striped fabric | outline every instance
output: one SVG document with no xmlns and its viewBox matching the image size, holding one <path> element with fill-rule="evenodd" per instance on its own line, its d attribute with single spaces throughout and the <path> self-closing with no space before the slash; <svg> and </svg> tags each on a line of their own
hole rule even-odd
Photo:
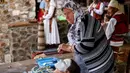
<svg viewBox="0 0 130 73">
<path fill-rule="evenodd" d="M 113 57 L 113 52 L 110 46 L 109 45 L 109 44 L 105 35 L 104 31 L 100 26 L 100 22 L 96 20 L 92 17 L 89 15 L 85 15 L 85 18 L 82 19 L 83 22 L 81 22 L 78 28 L 79 28 L 79 31 L 77 31 L 78 36 L 80 36 L 80 38 L 78 42 L 76 42 L 75 47 L 76 52 L 80 53 L 82 57 L 84 62 L 85 62 L 86 66 L 87 67 L 89 72 L 87 73 L 114 73 L 112 72 L 114 60 Z"/>
</svg>

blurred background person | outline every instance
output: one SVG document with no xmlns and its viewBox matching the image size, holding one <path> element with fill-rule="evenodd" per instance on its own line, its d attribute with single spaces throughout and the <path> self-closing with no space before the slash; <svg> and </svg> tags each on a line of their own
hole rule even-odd
<svg viewBox="0 0 130 73">
<path fill-rule="evenodd" d="M 48 47 L 53 47 L 58 46 L 59 43 L 60 45 L 60 40 L 58 28 L 57 23 L 55 16 L 56 10 L 56 4 L 55 0 L 45 0 L 46 4 L 45 13 L 43 17 L 44 27 L 45 37 L 46 45 L 50 46 Z"/>
<path fill-rule="evenodd" d="M 102 18 L 102 16 L 104 12 L 105 6 L 103 2 L 101 1 L 103 0 L 93 0 L 92 4 L 88 7 L 88 10 L 91 15 L 92 16 L 96 18 L 97 20 L 101 20 Z"/>
<path fill-rule="evenodd" d="M 121 11 L 120 12 L 120 7 L 118 1 L 116 0 L 111 0 L 108 6 L 108 13 L 107 13 L 111 18 L 109 21 L 105 32 L 106 34 L 107 39 L 110 41 L 110 45 L 111 45 L 114 51 L 115 59 L 117 58 L 117 54 L 119 53 L 119 49 L 122 45 L 123 46 L 124 41 L 124 37 L 123 37 L 128 31 L 128 23 L 126 15 Z"/>
</svg>

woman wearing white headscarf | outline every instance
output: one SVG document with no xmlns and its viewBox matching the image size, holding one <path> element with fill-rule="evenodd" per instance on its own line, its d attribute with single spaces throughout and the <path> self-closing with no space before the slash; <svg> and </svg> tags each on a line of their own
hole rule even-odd
<svg viewBox="0 0 130 73">
<path fill-rule="evenodd" d="M 44 26 L 45 36 L 46 44 L 52 45 L 55 44 L 59 44 L 60 42 L 59 33 L 57 24 L 55 16 L 56 4 L 54 0 L 45 0 L 47 4 L 45 10 L 47 13 L 45 13 L 43 17 L 44 21 L 42 22 L 44 22 Z"/>
<path fill-rule="evenodd" d="M 114 59 L 113 55 L 113 51 L 112 51 L 111 47 L 110 47 L 104 32 L 103 28 L 101 28 L 101 26 L 100 21 L 97 20 L 90 15 L 86 14 L 85 13 L 79 5 L 72 1 L 68 1 L 64 4 L 63 9 L 63 11 L 66 17 L 67 21 L 71 24 L 72 24 L 69 30 L 68 35 L 69 44 L 63 44 L 59 45 L 58 52 L 68 51 L 69 52 L 73 52 L 74 54 L 74 59 L 75 61 L 79 66 L 81 70 L 81 72 L 79 73 L 113 73 Z"/>
</svg>

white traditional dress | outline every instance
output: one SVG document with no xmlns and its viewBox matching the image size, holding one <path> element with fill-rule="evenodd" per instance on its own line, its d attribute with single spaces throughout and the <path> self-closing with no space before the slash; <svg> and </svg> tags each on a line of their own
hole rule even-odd
<svg viewBox="0 0 130 73">
<path fill-rule="evenodd" d="M 51 44 L 49 45 L 54 44 L 59 44 L 60 42 L 59 33 L 57 23 L 56 18 L 53 16 L 55 12 L 56 4 L 54 0 L 51 0 L 50 3 L 50 5 L 48 9 L 46 10 L 48 10 L 48 14 L 47 14 L 43 16 L 44 19 L 43 23 L 44 21 L 44 28 L 45 36 L 46 44 Z M 51 18 L 52 18 L 52 22 L 50 23 Z M 51 26 L 50 25 L 51 23 Z M 51 31 L 50 29 L 51 28 Z"/>
</svg>

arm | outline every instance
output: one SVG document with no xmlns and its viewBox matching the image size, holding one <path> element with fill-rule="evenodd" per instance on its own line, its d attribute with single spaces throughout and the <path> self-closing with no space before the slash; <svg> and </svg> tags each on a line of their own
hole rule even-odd
<svg viewBox="0 0 130 73">
<path fill-rule="evenodd" d="M 117 20 L 115 18 L 111 18 L 109 22 L 108 23 L 105 33 L 108 40 L 112 37 L 111 36 L 115 29 L 115 24 L 116 26 Z"/>
<path fill-rule="evenodd" d="M 92 11 L 92 7 L 93 3 L 88 7 L 88 11 L 91 12 Z"/>
<path fill-rule="evenodd" d="M 60 44 L 57 50 L 58 50 L 59 53 L 68 52 L 74 52 L 74 50 L 73 45 L 71 45 L 63 43 L 64 44 Z"/>
<path fill-rule="evenodd" d="M 53 16 L 55 8 L 54 6 L 50 6 L 49 11 L 48 9 L 48 14 L 42 17 L 45 19 L 49 19 Z"/>
<path fill-rule="evenodd" d="M 101 15 L 103 14 L 104 10 L 105 7 L 103 3 L 102 4 L 101 2 L 100 7 L 99 9 L 94 9 L 93 11 L 98 14 Z"/>
<path fill-rule="evenodd" d="M 97 42 L 97 40 L 101 39 L 97 37 L 103 37 L 104 36 L 105 38 L 105 34 L 104 31 L 101 27 L 100 21 L 96 20 L 96 19 L 89 15 L 85 15 L 85 18 L 82 22 L 84 23 L 80 24 L 80 41 L 76 42 L 76 45 L 74 45 L 74 49 L 78 52 L 82 54 L 85 54 L 93 50 L 94 48 L 95 50 L 95 42 Z"/>
<path fill-rule="evenodd" d="M 80 52 L 80 53 L 84 54 L 84 53 L 87 53 L 89 50 L 92 50 L 92 48 L 94 47 L 94 40 L 96 39 L 93 36 L 88 36 L 91 35 L 91 32 L 93 31 L 93 28 L 91 28 L 89 29 L 89 26 L 85 26 L 90 23 L 84 23 L 84 22 L 81 22 L 79 26 L 80 27 L 80 32 L 77 33 L 79 34 L 79 38 L 76 38 L 80 40 L 75 43 L 74 47 L 76 51 Z M 90 31 L 87 31 L 90 30 Z M 91 31 L 91 32 L 90 32 Z"/>
</svg>

